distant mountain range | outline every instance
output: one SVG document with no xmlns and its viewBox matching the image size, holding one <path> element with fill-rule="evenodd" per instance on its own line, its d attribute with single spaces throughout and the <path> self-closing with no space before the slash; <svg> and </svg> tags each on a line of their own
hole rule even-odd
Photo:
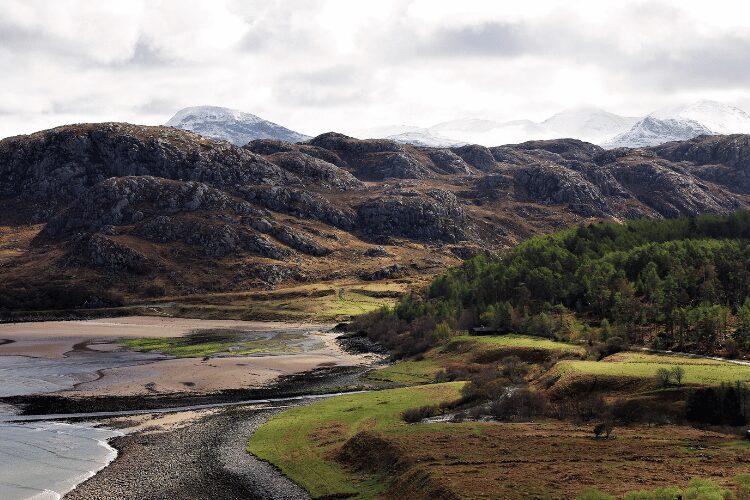
<svg viewBox="0 0 750 500">
<path fill-rule="evenodd" d="M 311 137 L 286 128 L 280 125 L 261 118 L 255 115 L 227 108 L 211 106 L 196 106 L 182 109 L 175 114 L 165 125 L 195 132 L 206 137 L 227 141 L 238 146 L 243 146 L 253 140 L 258 139 L 275 139 L 293 143 L 300 142 L 310 139 Z"/>
<path fill-rule="evenodd" d="M 562 138 L 573 138 L 600 145 L 606 148 L 627 147 L 650 147 L 677 140 L 686 140 L 702 135 L 750 133 L 750 115 L 738 108 L 720 102 L 704 100 L 685 106 L 660 109 L 644 117 L 632 117 L 622 116 L 599 109 L 587 107 L 565 110 L 539 122 L 524 119 L 502 122 L 472 118 L 444 122 L 425 128 L 404 125 L 392 127 L 382 127 L 355 132 L 355 136 L 362 138 L 388 138 L 411 144 L 450 147 L 456 144 L 465 143 L 493 146 L 518 143 L 531 140 L 542 140 Z"/>
<path fill-rule="evenodd" d="M 592 107 L 584 107 L 565 110 L 539 122 L 524 119 L 502 122 L 473 118 L 461 119 L 443 122 L 427 127 L 408 125 L 383 126 L 356 131 L 351 135 L 361 139 L 391 139 L 402 143 L 426 147 L 456 147 L 468 144 L 491 146 L 520 143 L 531 140 L 545 140 L 563 138 L 574 138 L 610 149 L 621 147 L 637 148 L 654 146 L 673 141 L 688 140 L 701 135 L 750 133 L 750 115 L 739 108 L 715 101 L 704 100 L 688 105 L 661 109 L 642 117 L 622 116 Z M 242 146 L 256 139 L 272 139 L 295 143 L 307 141 L 310 137 L 254 115 L 230 109 L 210 106 L 199 106 L 181 109 L 165 125 L 192 131 L 210 138 L 223 140 Z"/>
</svg>

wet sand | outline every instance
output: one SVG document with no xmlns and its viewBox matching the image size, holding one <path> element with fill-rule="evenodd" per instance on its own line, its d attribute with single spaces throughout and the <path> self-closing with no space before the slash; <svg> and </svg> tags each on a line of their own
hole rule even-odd
<svg viewBox="0 0 750 500">
<path fill-rule="evenodd" d="M 267 385 L 282 376 L 308 371 L 323 366 L 352 366 L 372 362 L 365 356 L 349 354 L 341 349 L 335 341 L 336 334 L 326 331 L 331 325 L 288 323 L 276 323 L 148 317 L 127 317 L 84 321 L 62 321 L 7 324 L 0 325 L 0 338 L 7 340 L 0 347 L 0 396 L 28 395 L 38 393 L 56 393 L 66 397 L 155 395 L 162 394 L 206 394 L 235 389 L 247 389 Z M 305 338 L 294 345 L 302 352 L 286 353 L 260 353 L 251 355 L 202 358 L 179 358 L 153 353 L 142 353 L 126 349 L 115 341 L 124 338 L 180 337 L 196 330 L 216 328 L 263 332 L 298 332 Z"/>
<path fill-rule="evenodd" d="M 140 316 L 86 320 L 15 323 L 0 324 L 0 339 L 11 342 L 0 343 L 0 355 L 22 355 L 36 357 L 62 357 L 67 353 L 73 351 L 77 345 L 93 341 L 111 341 L 121 338 L 141 338 L 178 337 L 186 334 L 195 329 L 240 329 L 252 331 L 266 331 L 295 329 L 306 330 L 315 330 L 328 329 L 333 325 L 294 323 L 224 320 L 209 320 Z"/>
</svg>

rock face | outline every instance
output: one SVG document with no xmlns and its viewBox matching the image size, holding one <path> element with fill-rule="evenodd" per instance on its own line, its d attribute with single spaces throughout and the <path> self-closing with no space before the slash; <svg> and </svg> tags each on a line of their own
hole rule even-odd
<svg viewBox="0 0 750 500">
<path fill-rule="evenodd" d="M 371 200 L 357 207 L 358 221 L 365 233 L 380 236 L 396 235 L 419 240 L 432 241 L 456 242 L 467 238 L 466 224 L 467 216 L 454 194 L 444 190 L 429 190 L 424 197 L 416 193 L 412 195 L 391 195 Z"/>
<path fill-rule="evenodd" d="M 10 257 L 0 256 L 0 283 L 25 288 L 37 282 L 80 280 L 136 297 L 156 288 L 170 294 L 271 287 L 312 279 L 387 279 L 422 272 L 436 272 L 480 251 L 502 249 L 530 235 L 598 218 L 670 217 L 728 211 L 747 206 L 750 195 L 750 136 L 706 136 L 652 148 L 608 150 L 574 139 L 536 141 L 490 148 L 472 145 L 449 148 L 431 148 L 384 140 L 359 140 L 331 132 L 301 143 L 259 138 L 242 147 L 173 128 L 107 123 L 68 126 L 0 141 L 0 224 L 22 233 L 36 223 L 27 247 Z"/>
</svg>

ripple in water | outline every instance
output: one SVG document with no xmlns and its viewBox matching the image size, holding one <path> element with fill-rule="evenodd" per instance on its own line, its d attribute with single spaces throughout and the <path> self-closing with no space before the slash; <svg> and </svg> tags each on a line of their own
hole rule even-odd
<svg viewBox="0 0 750 500">
<path fill-rule="evenodd" d="M 0 497 L 4 500 L 19 500 L 23 499 L 46 500 L 60 499 L 63 495 L 107 465 L 116 457 L 117 453 L 106 441 L 111 438 L 123 434 L 118 431 L 94 426 L 90 424 L 73 424 L 53 422 L 36 422 L 32 424 L 0 423 Z"/>
</svg>

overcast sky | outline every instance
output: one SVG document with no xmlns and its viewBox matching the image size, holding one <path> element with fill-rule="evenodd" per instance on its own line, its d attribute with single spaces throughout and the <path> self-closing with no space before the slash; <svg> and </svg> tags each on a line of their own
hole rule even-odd
<svg viewBox="0 0 750 500">
<path fill-rule="evenodd" d="M 331 130 L 347 131 L 389 124 L 431 125 L 444 120 L 473 117 L 499 120 L 525 118 L 538 120 L 567 107 L 589 105 L 628 115 L 641 115 L 659 107 L 707 98 L 728 102 L 750 111 L 750 13 L 741 1 L 568 1 L 304 0 L 254 1 L 116 0 L 0 0 L 0 137 L 81 121 L 124 121 L 160 125 L 181 107 L 208 104 L 238 108 L 312 135 Z"/>
</svg>

